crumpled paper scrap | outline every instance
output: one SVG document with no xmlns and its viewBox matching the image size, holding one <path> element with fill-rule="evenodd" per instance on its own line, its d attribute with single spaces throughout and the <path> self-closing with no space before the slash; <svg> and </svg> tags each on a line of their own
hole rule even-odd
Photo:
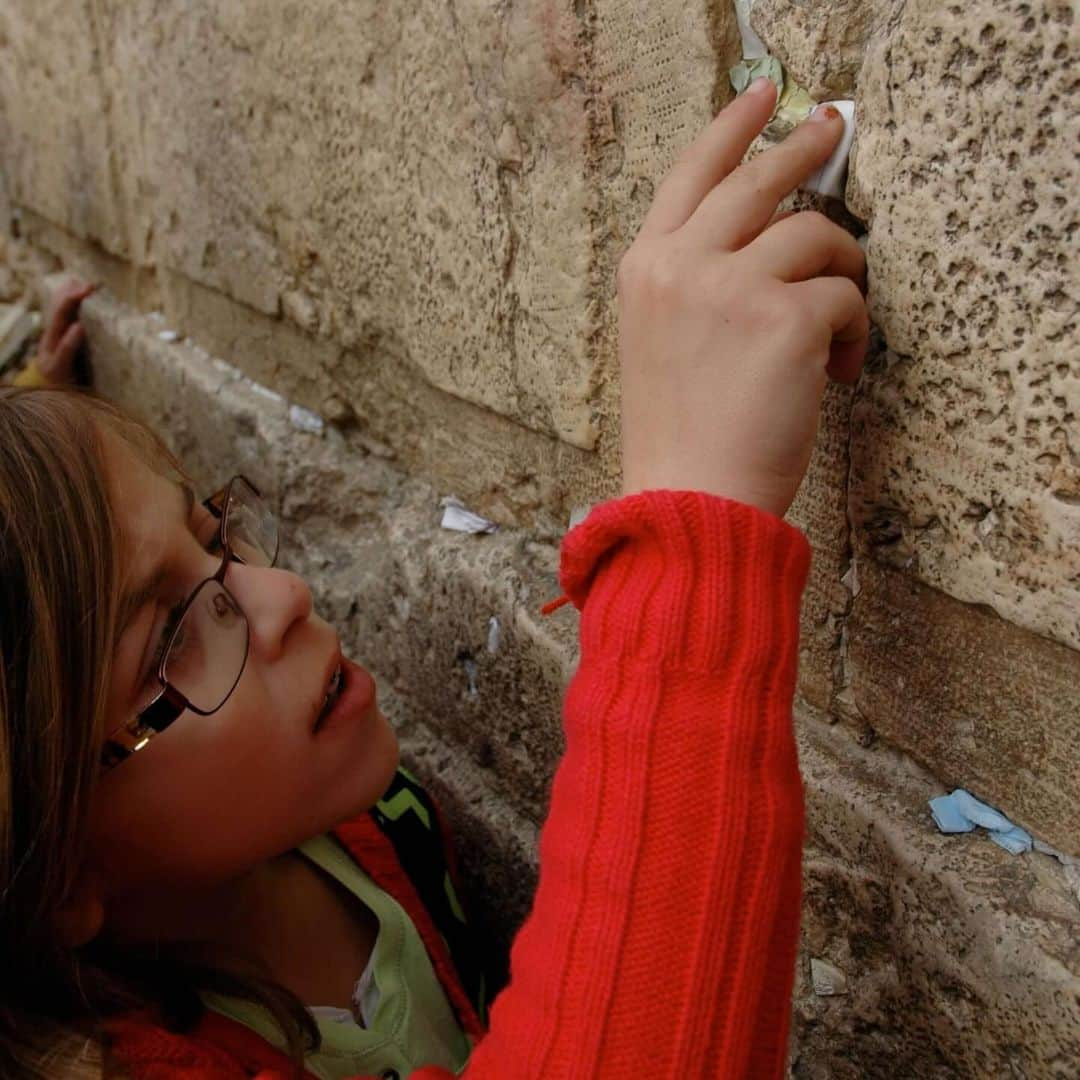
<svg viewBox="0 0 1080 1080">
<path fill-rule="evenodd" d="M 746 59 L 759 59 L 768 55 L 768 51 L 763 42 L 751 25 L 750 17 L 754 0 L 734 0 L 735 13 L 742 45 L 742 56 Z"/>
<path fill-rule="evenodd" d="M 1026 830 L 1013 824 L 1004 814 L 979 800 L 965 790 L 957 788 L 952 793 L 931 799 L 929 803 L 934 820 L 940 831 L 944 833 L 967 833 L 978 827 L 987 828 L 993 841 L 1012 854 L 1019 854 L 1033 850 L 1052 856 L 1067 867 L 1080 867 L 1080 859 L 1065 854 L 1039 840 L 1034 839 Z"/>
<path fill-rule="evenodd" d="M 774 139 L 782 139 L 804 120 L 818 104 L 805 89 L 788 76 L 779 60 L 771 55 L 757 58 L 744 57 L 742 61 L 730 69 L 729 76 L 733 88 L 739 95 L 757 78 L 763 76 L 770 78 L 776 86 L 778 95 L 773 114 L 763 133 Z"/>
<path fill-rule="evenodd" d="M 1034 847 L 1032 837 L 1025 830 L 1015 825 L 1003 814 L 979 800 L 963 789 L 955 789 L 951 794 L 937 797 L 928 801 L 934 820 L 942 833 L 967 833 L 980 826 L 988 830 L 993 841 L 1013 855 L 1029 851 Z"/>
<path fill-rule="evenodd" d="M 497 524 L 467 509 L 461 501 L 453 496 L 448 496 L 440 500 L 444 510 L 440 524 L 442 528 L 466 533 L 479 534 L 487 534 L 494 533 L 498 528 Z"/>
<path fill-rule="evenodd" d="M 843 995 L 847 993 L 847 979 L 845 974 L 835 966 L 819 958 L 812 958 L 810 962 L 812 986 L 815 994 L 819 996 L 830 996 Z"/>
</svg>

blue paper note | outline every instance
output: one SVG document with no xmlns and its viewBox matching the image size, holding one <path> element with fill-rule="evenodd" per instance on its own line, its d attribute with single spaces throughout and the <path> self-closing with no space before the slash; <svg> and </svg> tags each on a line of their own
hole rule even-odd
<svg viewBox="0 0 1080 1080">
<path fill-rule="evenodd" d="M 994 808 L 982 802 L 963 789 L 955 789 L 951 794 L 934 798 L 929 802 L 934 820 L 940 830 L 945 833 L 971 832 L 977 826 L 985 828 L 990 832 L 990 838 L 1001 847 L 1013 854 L 1025 853 L 1033 848 L 1033 838 L 1023 829 L 1013 824 L 1009 819 Z"/>
</svg>

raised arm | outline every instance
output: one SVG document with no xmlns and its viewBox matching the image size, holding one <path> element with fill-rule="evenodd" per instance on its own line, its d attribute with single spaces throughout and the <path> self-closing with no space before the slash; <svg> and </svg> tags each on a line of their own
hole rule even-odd
<svg viewBox="0 0 1080 1080">
<path fill-rule="evenodd" d="M 490 1033 L 474 1052 L 464 1075 L 470 1078 L 767 1077 L 783 1072 L 799 921 L 803 799 L 792 726 L 800 602 L 811 557 L 805 536 L 782 520 L 808 464 L 827 377 L 853 383 L 861 368 L 868 332 L 861 251 L 850 236 L 818 214 L 776 215 L 777 203 L 826 159 L 840 134 L 840 117 L 823 112 L 778 147 L 738 165 L 773 108 L 774 88 L 766 80 L 719 115 L 666 177 L 619 276 L 624 498 L 598 507 L 563 543 L 562 585 L 581 612 L 581 662 L 565 701 L 566 754 L 557 774 L 541 843 L 540 881 L 532 912 L 513 947 L 511 981 L 492 1009 Z"/>
</svg>

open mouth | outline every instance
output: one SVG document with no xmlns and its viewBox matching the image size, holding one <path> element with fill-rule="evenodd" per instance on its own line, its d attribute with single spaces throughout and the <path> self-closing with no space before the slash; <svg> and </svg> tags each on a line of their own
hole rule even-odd
<svg viewBox="0 0 1080 1080">
<path fill-rule="evenodd" d="M 343 666 L 339 663 L 332 674 L 328 684 L 323 703 L 314 726 L 314 731 L 318 731 L 324 721 L 332 711 L 340 696 L 345 684 Z"/>
</svg>

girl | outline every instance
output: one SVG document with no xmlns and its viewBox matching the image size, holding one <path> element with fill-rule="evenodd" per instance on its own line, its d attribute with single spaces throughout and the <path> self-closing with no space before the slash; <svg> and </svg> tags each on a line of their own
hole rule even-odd
<svg viewBox="0 0 1080 1080">
<path fill-rule="evenodd" d="M 618 273 L 625 496 L 600 506 L 564 540 L 560 581 L 581 614 L 581 663 L 565 698 L 566 755 L 554 780 L 534 907 L 511 952 L 511 979 L 484 1024 L 482 995 L 430 799 L 397 765 L 397 747 L 370 674 L 342 656 L 335 631 L 313 612 L 309 589 L 295 575 L 276 568 L 277 523 L 257 492 L 241 476 L 200 504 L 161 445 L 139 426 L 92 397 L 47 388 L 0 391 L 0 738 L 3 985 L 0 1042 L 4 1076 L 256 1077 L 496 1077 L 779 1076 L 784 1065 L 799 908 L 803 800 L 791 725 L 800 599 L 810 561 L 806 538 L 782 520 L 808 464 L 826 378 L 857 379 L 868 334 L 861 251 L 849 235 L 817 214 L 775 215 L 778 202 L 826 160 L 843 128 L 826 107 L 778 147 L 738 164 L 774 108 L 773 84 L 763 78 L 719 115 L 671 169 Z"/>
</svg>

